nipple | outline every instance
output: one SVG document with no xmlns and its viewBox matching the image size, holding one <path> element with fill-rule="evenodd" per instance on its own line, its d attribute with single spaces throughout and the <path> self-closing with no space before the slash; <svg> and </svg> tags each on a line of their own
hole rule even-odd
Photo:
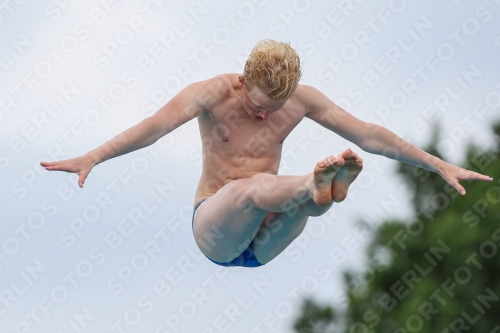
<svg viewBox="0 0 500 333">
<path fill-rule="evenodd" d="M 222 140 L 224 142 L 226 142 L 230 139 L 227 137 L 223 137 Z"/>
</svg>

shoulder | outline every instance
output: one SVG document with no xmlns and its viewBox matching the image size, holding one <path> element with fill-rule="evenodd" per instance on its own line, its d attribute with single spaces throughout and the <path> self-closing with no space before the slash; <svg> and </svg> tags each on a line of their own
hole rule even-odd
<svg viewBox="0 0 500 333">
<path fill-rule="evenodd" d="M 301 102 L 305 104 L 307 104 L 314 103 L 316 99 L 320 96 L 324 96 L 319 90 L 311 86 L 307 85 L 299 85 L 294 93 L 293 97 L 294 96 Z"/>
<path fill-rule="evenodd" d="M 189 93 L 185 96 L 196 102 L 205 109 L 209 109 L 226 100 L 232 93 L 234 91 L 231 79 L 230 74 L 223 74 L 201 81 L 195 82 L 187 86 L 186 89 Z"/>
<path fill-rule="evenodd" d="M 221 74 L 223 75 L 218 75 L 211 78 L 193 83 L 188 86 L 195 87 L 199 91 L 204 91 L 208 94 L 224 96 L 230 93 L 232 86 L 231 77 L 227 74 Z"/>
<path fill-rule="evenodd" d="M 232 74 L 221 74 L 200 82 L 194 83 L 198 88 L 198 94 L 197 98 L 201 101 L 212 105 L 220 103 L 224 101 L 228 98 L 234 94 L 233 79 Z"/>
<path fill-rule="evenodd" d="M 315 109 L 323 104 L 328 102 L 330 100 L 326 96 L 317 89 L 311 86 L 307 85 L 299 85 L 293 95 L 292 95 L 296 102 L 303 106 L 306 109 L 307 113 Z"/>
<path fill-rule="evenodd" d="M 215 90 L 219 92 L 220 93 L 229 93 L 233 86 L 233 78 L 231 74 L 222 74 L 218 75 L 203 81 L 198 82 L 203 85 L 208 89 L 211 90 Z"/>
</svg>

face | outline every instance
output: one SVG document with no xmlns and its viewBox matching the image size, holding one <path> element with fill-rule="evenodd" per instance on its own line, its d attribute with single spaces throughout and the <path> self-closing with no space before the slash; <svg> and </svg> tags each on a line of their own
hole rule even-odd
<svg viewBox="0 0 500 333">
<path fill-rule="evenodd" d="M 245 109 L 252 119 L 258 121 L 263 121 L 267 119 L 270 114 L 278 110 L 285 104 L 286 100 L 274 100 L 270 98 L 261 90 L 255 86 L 249 91 L 243 86 L 241 95 L 242 103 Z"/>
</svg>

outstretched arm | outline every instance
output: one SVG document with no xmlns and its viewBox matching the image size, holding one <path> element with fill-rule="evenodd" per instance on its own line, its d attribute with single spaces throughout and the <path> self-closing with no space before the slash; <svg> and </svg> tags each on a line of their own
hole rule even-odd
<svg viewBox="0 0 500 333">
<path fill-rule="evenodd" d="M 79 175 L 78 185 L 82 188 L 86 178 L 94 166 L 107 160 L 139 149 L 155 143 L 158 139 L 174 130 L 188 121 L 202 114 L 205 110 L 209 110 L 220 98 L 223 94 L 224 85 L 220 78 L 216 78 L 192 84 L 181 91 L 153 115 L 141 121 L 141 122 L 119 134 L 100 146 L 82 156 L 67 160 L 39 163 L 47 170 L 56 170 L 75 173 Z"/>
<path fill-rule="evenodd" d="M 304 86 L 302 99 L 308 111 L 306 116 L 357 145 L 362 149 L 367 152 L 384 156 L 432 171 L 440 175 L 461 194 L 465 195 L 465 190 L 459 183 L 460 180 L 475 180 L 492 181 L 491 177 L 487 176 L 449 164 L 436 157 L 429 154 L 405 141 L 389 130 L 381 126 L 374 124 L 362 121 L 353 116 L 334 103 L 323 94 L 316 89 L 308 86 Z"/>
</svg>

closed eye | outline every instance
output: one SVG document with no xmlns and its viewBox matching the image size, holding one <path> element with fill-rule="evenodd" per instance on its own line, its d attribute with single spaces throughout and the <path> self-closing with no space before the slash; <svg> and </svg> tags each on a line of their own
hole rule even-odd
<svg viewBox="0 0 500 333">
<path fill-rule="evenodd" d="M 257 106 L 251 99 L 252 104 L 256 107 L 260 109 L 265 109 L 263 107 L 259 106 Z"/>
</svg>

